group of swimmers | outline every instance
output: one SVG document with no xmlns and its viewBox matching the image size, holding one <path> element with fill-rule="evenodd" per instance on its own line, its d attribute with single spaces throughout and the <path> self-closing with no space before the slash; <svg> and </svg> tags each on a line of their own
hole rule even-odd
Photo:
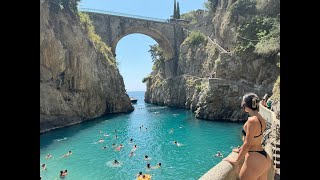
<svg viewBox="0 0 320 180">
<path fill-rule="evenodd" d="M 67 176 L 68 172 L 67 173 L 67 169 L 63 171 L 62 169 L 60 172 L 60 178 L 62 178 L 66 176 Z M 71 155 L 72 155 L 72 151 L 69 150 L 68 153 L 67 153 L 60 157 L 61 158 L 65 158 Z M 53 157 L 50 153 L 46 155 L 45 158 L 45 159 L 49 159 L 53 158 Z M 41 164 L 42 170 L 40 171 L 47 170 L 46 164 L 42 164 L 42 166 Z M 41 180 L 41 177 L 40 178 Z"/>
</svg>

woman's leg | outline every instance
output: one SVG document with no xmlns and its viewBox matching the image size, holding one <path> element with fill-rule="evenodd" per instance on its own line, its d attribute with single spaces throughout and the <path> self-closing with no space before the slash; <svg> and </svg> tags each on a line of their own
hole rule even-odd
<svg viewBox="0 0 320 180">
<path fill-rule="evenodd" d="M 259 177 L 264 174 L 266 169 L 268 165 L 267 161 L 269 160 L 269 159 L 259 153 L 255 152 L 250 152 L 246 154 L 244 163 L 242 167 L 241 168 L 239 175 L 240 180 L 257 180 L 258 178 Z"/>
</svg>

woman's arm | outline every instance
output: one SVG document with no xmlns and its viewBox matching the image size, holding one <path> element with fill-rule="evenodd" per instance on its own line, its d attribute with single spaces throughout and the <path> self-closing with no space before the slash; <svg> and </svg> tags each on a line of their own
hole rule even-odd
<svg viewBox="0 0 320 180">
<path fill-rule="evenodd" d="M 238 162 L 243 159 L 245 155 L 249 150 L 249 149 L 251 146 L 254 136 L 255 124 L 254 126 L 253 119 L 249 119 L 251 120 L 248 120 L 247 125 L 247 130 L 244 142 L 240 149 L 240 151 L 236 159 L 237 163 Z"/>
<path fill-rule="evenodd" d="M 239 162 L 243 159 L 245 155 L 249 150 L 251 146 L 254 136 L 255 125 L 253 121 L 253 118 L 249 118 L 246 124 L 247 130 L 243 145 L 241 147 L 239 150 L 239 153 L 235 159 L 231 158 L 227 158 L 223 159 L 225 160 L 231 163 L 231 164 L 235 164 Z"/>
</svg>

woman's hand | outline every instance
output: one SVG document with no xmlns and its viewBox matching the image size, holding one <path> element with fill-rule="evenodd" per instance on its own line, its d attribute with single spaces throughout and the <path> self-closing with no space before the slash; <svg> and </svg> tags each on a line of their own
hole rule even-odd
<svg viewBox="0 0 320 180">
<path fill-rule="evenodd" d="M 229 157 L 223 159 L 223 160 L 228 162 L 232 164 L 233 165 L 237 165 L 238 163 L 239 162 L 232 158 L 227 158 Z"/>
<path fill-rule="evenodd" d="M 240 148 L 234 148 L 232 151 L 236 153 L 239 153 L 240 152 Z"/>
</svg>

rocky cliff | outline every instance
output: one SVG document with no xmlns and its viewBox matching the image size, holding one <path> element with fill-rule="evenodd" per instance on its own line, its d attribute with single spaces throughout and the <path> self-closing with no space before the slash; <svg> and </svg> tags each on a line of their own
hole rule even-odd
<svg viewBox="0 0 320 180">
<path fill-rule="evenodd" d="M 260 4 L 253 7 L 250 0 L 242 0 L 237 1 L 229 0 L 210 1 L 216 2 L 210 12 L 202 18 L 195 14 L 196 23 L 191 23 L 183 26 L 192 31 L 200 31 L 200 35 L 192 32 L 180 47 L 180 54 L 177 71 L 177 76 L 167 79 L 162 66 L 155 68 L 146 81 L 148 87 L 145 96 L 146 102 L 189 109 L 194 112 L 196 117 L 205 119 L 238 121 L 245 120 L 246 114 L 242 112 L 240 105 L 242 96 L 248 92 L 256 92 L 261 98 L 266 93 L 271 95 L 274 84 L 279 75 L 280 69 L 276 62 L 280 61 L 277 55 L 281 49 L 263 49 L 255 48 L 266 36 L 271 34 L 273 25 L 266 27 L 256 23 L 254 14 L 261 13 L 261 6 L 267 7 L 273 1 L 259 0 Z M 249 38 L 261 38 L 262 40 L 258 42 L 247 41 L 237 37 L 240 35 L 248 35 Z M 256 37 L 260 32 L 248 34 L 250 25 L 264 32 L 263 36 Z M 261 17 L 262 21 L 275 22 L 275 20 L 262 19 L 266 17 Z M 244 10 L 242 9 L 255 8 L 254 12 Z M 231 52 L 224 51 L 231 48 Z"/>
<path fill-rule="evenodd" d="M 115 60 L 111 52 L 102 52 L 88 36 L 87 32 L 82 28 L 76 8 L 76 1 L 44 0 L 40 0 L 40 132 L 44 132 L 53 129 L 66 126 L 90 119 L 95 118 L 108 113 L 113 113 L 128 112 L 133 110 L 130 100 L 125 91 L 123 80 L 116 66 Z"/>
</svg>

